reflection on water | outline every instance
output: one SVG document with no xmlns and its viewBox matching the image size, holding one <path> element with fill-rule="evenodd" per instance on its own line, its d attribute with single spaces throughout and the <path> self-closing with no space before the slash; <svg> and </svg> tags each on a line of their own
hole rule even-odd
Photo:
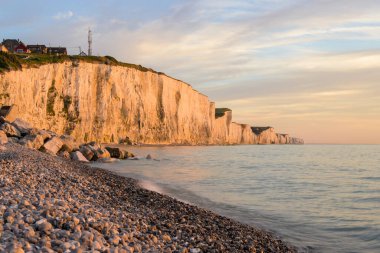
<svg viewBox="0 0 380 253">
<path fill-rule="evenodd" d="M 380 252 L 380 145 L 323 145 L 277 146 L 233 146 L 211 147 L 155 147 L 133 148 L 133 152 L 143 157 L 149 153 L 158 158 L 159 161 L 150 160 L 126 161 L 110 164 L 97 165 L 127 176 L 145 180 L 156 185 L 157 189 L 177 198 L 211 209 L 219 213 L 249 224 L 254 224 L 275 232 L 285 239 L 300 247 L 304 252 Z"/>
</svg>

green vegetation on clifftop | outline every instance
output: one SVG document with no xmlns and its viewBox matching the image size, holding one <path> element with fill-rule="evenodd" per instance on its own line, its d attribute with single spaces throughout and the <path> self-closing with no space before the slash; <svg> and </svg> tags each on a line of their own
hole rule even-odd
<svg viewBox="0 0 380 253">
<path fill-rule="evenodd" d="M 227 108 L 216 108 L 215 111 L 215 118 L 223 117 L 225 114 L 225 112 L 229 111 L 233 111 L 231 109 Z"/>
<path fill-rule="evenodd" d="M 25 68 L 29 68 L 38 67 L 46 64 L 50 64 L 68 62 L 72 62 L 75 67 L 79 61 L 90 63 L 94 63 L 103 64 L 114 66 L 120 66 L 132 68 L 140 71 L 147 72 L 151 72 L 159 74 L 165 74 L 160 72 L 155 71 L 152 69 L 144 67 L 140 65 L 125 63 L 117 61 L 114 57 L 108 56 L 77 56 L 59 55 L 61 56 L 42 54 L 12 54 L 8 53 L 0 52 L 0 73 L 8 71 L 16 70 L 20 70 L 24 67 Z"/>
<path fill-rule="evenodd" d="M 4 52 L 0 52 L 0 73 L 5 71 L 18 70 L 22 68 L 21 62 L 20 61 L 16 55 L 10 54 Z"/>
</svg>

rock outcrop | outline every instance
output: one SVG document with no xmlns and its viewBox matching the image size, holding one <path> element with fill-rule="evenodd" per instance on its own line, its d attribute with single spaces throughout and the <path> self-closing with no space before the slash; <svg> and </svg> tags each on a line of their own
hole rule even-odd
<svg viewBox="0 0 380 253">
<path fill-rule="evenodd" d="M 188 144 L 192 145 L 207 144 L 264 144 L 278 143 L 278 138 L 272 138 L 273 133 L 258 135 L 247 125 L 232 122 L 232 112 L 228 109 L 216 110 L 215 105 L 208 97 L 194 90 L 190 85 L 162 74 L 123 66 L 114 66 L 97 63 L 75 62 L 67 61 L 62 63 L 44 65 L 37 68 L 25 68 L 21 70 L 7 72 L 0 75 L 0 105 L 4 105 L 0 113 L 9 121 L 14 121 L 15 115 L 30 123 L 34 127 L 41 129 L 48 129 L 62 135 L 70 135 L 80 143 L 92 141 L 111 143 L 125 142 L 151 144 Z"/>
</svg>

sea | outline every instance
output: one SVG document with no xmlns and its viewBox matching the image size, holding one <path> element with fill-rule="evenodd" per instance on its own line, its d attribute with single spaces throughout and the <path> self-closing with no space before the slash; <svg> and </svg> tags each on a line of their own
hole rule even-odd
<svg viewBox="0 0 380 253">
<path fill-rule="evenodd" d="M 244 223 L 265 229 L 298 248 L 300 252 L 380 252 L 380 145 L 246 145 L 241 146 L 177 146 L 155 147 L 132 147 L 128 149 L 136 154 L 139 160 L 127 160 L 110 163 L 96 163 L 92 165 L 104 168 L 124 176 L 138 179 L 143 187 L 165 194 L 185 202 L 202 207 Z M 144 159 L 149 153 L 154 159 Z"/>
</svg>

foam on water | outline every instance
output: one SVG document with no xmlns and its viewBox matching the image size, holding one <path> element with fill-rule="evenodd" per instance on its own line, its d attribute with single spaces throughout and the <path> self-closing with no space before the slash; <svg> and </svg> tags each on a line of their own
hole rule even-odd
<svg viewBox="0 0 380 253">
<path fill-rule="evenodd" d="M 162 187 L 161 187 L 157 184 L 151 181 L 145 180 L 140 179 L 138 182 L 139 186 L 145 189 L 159 193 L 164 194 L 165 194 L 165 192 Z"/>
</svg>

